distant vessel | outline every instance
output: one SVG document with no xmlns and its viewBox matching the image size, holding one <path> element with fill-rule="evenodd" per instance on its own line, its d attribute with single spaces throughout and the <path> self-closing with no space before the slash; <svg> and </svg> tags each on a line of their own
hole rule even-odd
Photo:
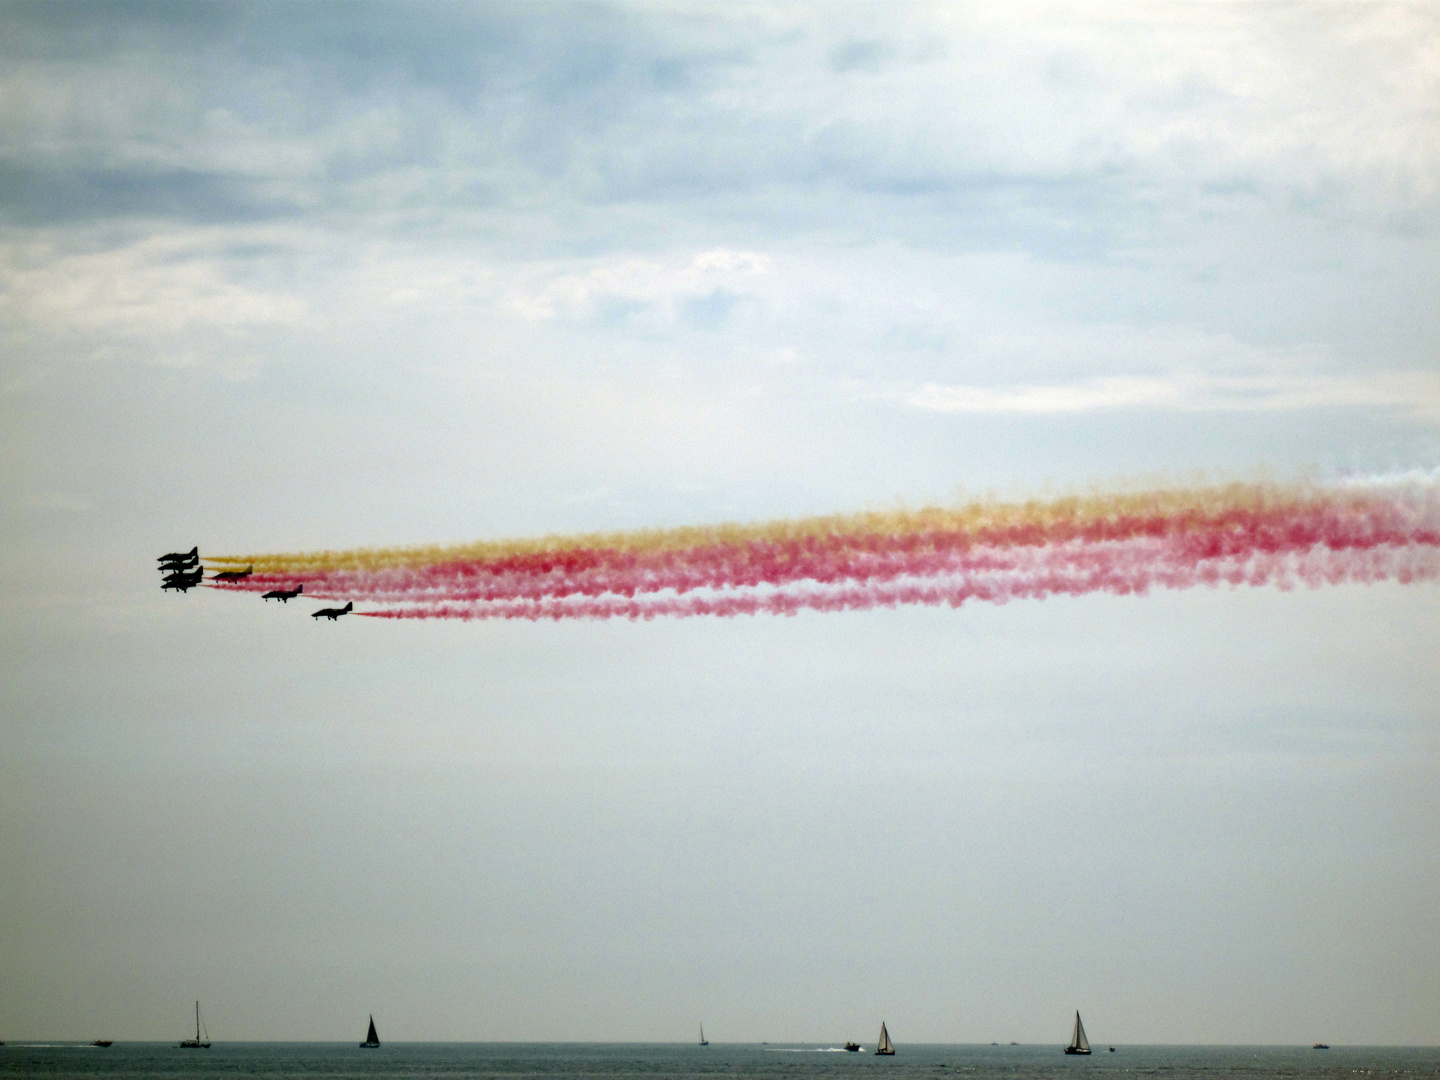
<svg viewBox="0 0 1440 1080">
<path fill-rule="evenodd" d="M 883 1056 L 891 1056 L 895 1054 L 895 1050 L 890 1038 L 885 1024 L 882 1020 L 882 1027 L 881 1027 L 875 1054 Z"/>
<path fill-rule="evenodd" d="M 699 1046 L 708 1046 L 709 1042 L 705 1036 L 703 1028 L 703 1023 L 701 1023 L 699 1029 Z"/>
<path fill-rule="evenodd" d="M 1327 1050 L 1331 1047 L 1327 1044 L 1318 1042 L 1312 1046 L 1312 1049 L 1323 1050 Z"/>
<path fill-rule="evenodd" d="M 208 1030 L 204 1030 L 198 999 L 195 1003 L 196 1023 L 196 1034 L 194 1039 L 184 1039 L 179 1044 L 179 1048 L 210 1048 L 211 1044 L 208 1038 Z M 202 1039 L 202 1029 L 205 1033 Z"/>
<path fill-rule="evenodd" d="M 109 1047 L 113 1044 L 113 1040 L 96 1039 L 90 1045 L 97 1047 L 105 1048 Z"/>
<path fill-rule="evenodd" d="M 861 1048 L 858 1043 L 847 1041 L 844 1045 L 844 1050 L 851 1052 L 858 1052 Z"/>
<path fill-rule="evenodd" d="M 366 1040 L 358 1045 L 362 1048 L 378 1048 L 381 1046 L 373 1019 L 373 1014 L 371 1014 L 369 1020 L 369 1026 Z"/>
<path fill-rule="evenodd" d="M 1063 1051 L 1067 1054 L 1073 1054 L 1088 1055 L 1092 1053 L 1080 1016 L 1077 1010 L 1074 1029 L 1070 1043 Z"/>
</svg>

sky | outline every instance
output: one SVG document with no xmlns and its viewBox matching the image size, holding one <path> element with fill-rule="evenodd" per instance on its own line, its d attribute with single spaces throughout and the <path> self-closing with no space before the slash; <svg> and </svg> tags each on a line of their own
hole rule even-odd
<svg viewBox="0 0 1440 1080">
<path fill-rule="evenodd" d="M 359 1039 L 369 1012 L 388 1040 L 691 1040 L 701 1020 L 713 1041 L 871 1039 L 883 1018 L 896 1042 L 1065 1042 L 1077 1007 L 1095 1043 L 1440 1043 L 1440 585 L 1188 591 L 769 617 L 458 624 L 306 620 L 307 607 L 157 589 L 157 554 L 300 551 L 765 519 L 1204 478 L 1431 476 L 1440 468 L 1440 11 L 1436 4 L 462 3 L 3 3 L 0 14 L 0 1038 L 179 1039 L 199 997 L 215 1040 Z"/>
</svg>

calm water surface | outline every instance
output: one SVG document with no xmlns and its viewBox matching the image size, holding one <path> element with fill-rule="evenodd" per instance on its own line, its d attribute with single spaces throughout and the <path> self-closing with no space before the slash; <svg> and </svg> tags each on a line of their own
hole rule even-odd
<svg viewBox="0 0 1440 1080">
<path fill-rule="evenodd" d="M 1362 1080 L 1368 1077 L 1440 1080 L 1440 1048 L 1335 1048 L 1327 1051 L 1270 1047 L 1118 1047 L 1115 1054 L 1102 1049 L 1089 1058 L 1064 1056 L 1059 1046 L 897 1045 L 897 1056 L 878 1059 L 872 1052 L 848 1053 L 825 1046 L 722 1044 L 708 1046 L 635 1044 L 458 1044 L 390 1043 L 377 1050 L 361 1050 L 352 1043 L 217 1043 L 209 1050 L 181 1050 L 173 1044 L 118 1043 L 107 1049 L 73 1045 L 12 1043 L 0 1048 L 0 1075 L 81 1079 L 210 1077 L 299 1078 L 523 1078 L 529 1080 L 595 1077 L 610 1080 L 662 1077 L 691 1078 L 739 1077 L 775 1080 L 879 1080 L 883 1077 L 980 1080 Z"/>
</svg>

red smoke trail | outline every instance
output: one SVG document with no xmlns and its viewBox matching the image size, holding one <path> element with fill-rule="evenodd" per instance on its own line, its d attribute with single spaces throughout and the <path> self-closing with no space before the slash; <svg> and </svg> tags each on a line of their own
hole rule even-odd
<svg viewBox="0 0 1440 1080">
<path fill-rule="evenodd" d="M 987 569 L 956 579 L 851 584 L 830 588 L 796 588 L 760 593 L 628 597 L 517 599 L 481 602 L 426 603 L 361 613 L 373 617 L 399 619 L 529 619 L 611 618 L 648 619 L 665 616 L 795 614 L 802 610 L 840 611 L 904 605 L 959 606 L 972 599 L 1001 604 L 1016 599 L 1039 599 L 1056 595 L 1078 596 L 1096 592 L 1143 595 L 1153 588 L 1180 589 L 1203 585 L 1274 585 L 1283 588 L 1397 580 L 1402 583 L 1440 579 L 1440 553 L 1421 549 L 1329 551 L 1320 549 L 1290 559 L 1270 554 L 1196 562 L 1133 549 L 1112 548 L 1105 550 L 1045 551 L 1032 560 L 1018 560 L 1009 570 Z"/>
<path fill-rule="evenodd" d="M 386 606 L 369 615 L 393 618 L 641 618 L 860 609 L 901 604 L 947 604 L 1103 592 L 1123 594 L 1207 584 L 1310 584 L 1434 578 L 1440 565 L 1440 502 L 1432 483 L 1404 490 L 1288 488 L 1258 485 L 1018 504 L 972 504 L 963 508 L 588 538 L 521 541 L 464 548 L 322 553 L 311 556 L 245 556 L 258 566 L 253 577 L 216 586 L 234 591 L 261 591 L 304 584 L 306 597 L 366 601 Z"/>
</svg>

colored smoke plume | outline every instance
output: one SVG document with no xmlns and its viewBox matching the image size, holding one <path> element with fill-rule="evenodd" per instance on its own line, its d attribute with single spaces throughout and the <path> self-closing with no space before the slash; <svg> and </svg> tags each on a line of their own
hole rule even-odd
<svg viewBox="0 0 1440 1080">
<path fill-rule="evenodd" d="M 992 602 L 1105 592 L 1125 595 L 1211 584 L 1290 587 L 1392 580 L 1404 583 L 1440 577 L 1440 484 L 1424 476 L 1407 483 L 1284 484 L 1242 483 L 1021 501 L 978 500 L 955 506 L 736 524 L 418 547 L 233 556 L 206 561 L 222 567 L 254 564 L 253 576 L 216 587 L 252 593 L 304 583 L 306 598 L 357 600 L 375 607 L 357 614 L 399 619 L 593 618 L 796 613 L 916 604 L 959 606 L 970 599 Z"/>
</svg>

